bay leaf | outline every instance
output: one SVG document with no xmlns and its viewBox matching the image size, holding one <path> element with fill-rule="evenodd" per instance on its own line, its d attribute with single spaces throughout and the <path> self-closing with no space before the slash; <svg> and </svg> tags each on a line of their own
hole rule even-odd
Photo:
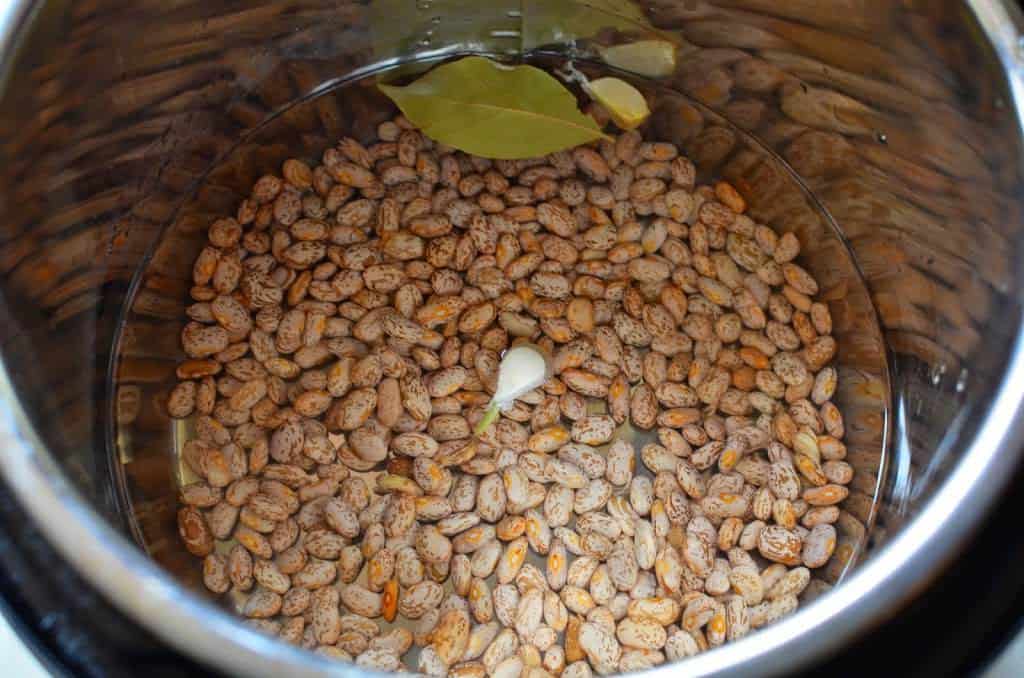
<svg viewBox="0 0 1024 678">
<path fill-rule="evenodd" d="M 483 157 L 505 159 L 537 157 L 604 137 L 596 122 L 579 110 L 575 96 L 551 75 L 533 66 L 506 66 L 482 57 L 470 56 L 439 66 L 405 87 L 378 84 L 379 89 L 392 99 L 411 122 L 432 139 Z"/>
<path fill-rule="evenodd" d="M 378 82 L 390 83 L 429 69 L 433 61 L 445 55 L 472 52 L 494 54 L 523 54 L 538 46 L 564 43 L 594 37 L 603 29 L 613 29 L 639 38 L 668 40 L 678 45 L 679 38 L 650 26 L 637 0 L 490 0 L 484 3 L 477 0 L 369 0 L 371 38 L 375 57 L 379 61 L 397 59 L 400 64 L 377 75 Z M 426 52 L 432 56 L 428 61 L 421 58 Z"/>
</svg>

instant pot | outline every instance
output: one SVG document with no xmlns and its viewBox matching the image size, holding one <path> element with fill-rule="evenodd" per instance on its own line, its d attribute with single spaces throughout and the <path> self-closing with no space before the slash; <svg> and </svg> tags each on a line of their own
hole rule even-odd
<svg viewBox="0 0 1024 678">
<path fill-rule="evenodd" d="M 765 224 L 801 235 L 808 267 L 823 284 L 836 324 L 850 460 L 858 472 L 840 522 L 840 557 L 827 573 L 835 587 L 778 624 L 685 661 L 686 675 L 851 675 L 873 669 L 908 675 L 961 675 L 984 666 L 1016 632 L 1024 607 L 1024 540 L 1020 540 L 1024 380 L 1021 270 L 1024 107 L 1024 16 L 1008 2 L 656 0 L 638 5 L 591 0 L 446 0 L 292 1 L 12 0 L 0 12 L 3 87 L 0 93 L 0 357 L 0 596 L 5 615 L 54 673 L 78 676 L 242 674 L 305 676 L 358 670 L 260 635 L 202 593 L 197 566 L 176 537 L 175 429 L 162 406 L 174 370 L 191 266 L 212 216 L 233 211 L 255 179 L 292 155 L 316 157 L 340 135 L 368 136 L 379 121 L 375 77 L 463 54 L 601 64 L 601 46 L 670 35 L 679 44 L 676 71 L 650 86 L 668 88 L 679 104 L 653 116 L 659 132 L 685 147 L 702 173 L 729 178 Z M 668 663 L 650 672 L 668 676 L 678 668 Z"/>
</svg>

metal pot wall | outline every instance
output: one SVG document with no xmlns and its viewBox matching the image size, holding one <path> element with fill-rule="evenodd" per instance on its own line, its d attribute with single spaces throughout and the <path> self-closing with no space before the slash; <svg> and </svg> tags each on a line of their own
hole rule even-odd
<svg viewBox="0 0 1024 678">
<path fill-rule="evenodd" d="M 4 84 L 0 107 L 0 247 L 2 338 L 0 472 L 24 509 L 74 568 L 125 614 L 184 654 L 235 674 L 300 676 L 356 671 L 257 634 L 205 598 L 196 585 L 198 571 L 174 536 L 175 481 L 170 452 L 174 433 L 162 406 L 174 367 L 191 263 L 212 215 L 233 209 L 254 179 L 292 154 L 316 156 L 340 134 L 368 135 L 384 110 L 370 86 L 331 88 L 401 61 L 471 51 L 501 54 L 537 47 L 558 53 L 559 45 L 526 43 L 529 32 L 598 9 L 570 3 L 382 2 L 93 2 L 13 2 L 0 15 Z M 704 173 L 726 176 L 742 189 L 760 220 L 811 243 L 805 261 L 828 290 L 836 326 L 851 458 L 859 473 L 841 525 L 847 549 L 824 576 L 838 586 L 788 618 L 740 641 L 687 660 L 688 674 L 765 675 L 804 667 L 877 626 L 930 584 L 997 507 L 993 504 L 1018 464 L 1024 419 L 1020 265 L 1022 86 L 1018 10 L 1001 2 L 658 2 L 643 8 L 650 23 L 684 40 L 678 71 L 669 78 L 671 111 L 655 113 L 660 133 L 683 145 Z"/>
</svg>

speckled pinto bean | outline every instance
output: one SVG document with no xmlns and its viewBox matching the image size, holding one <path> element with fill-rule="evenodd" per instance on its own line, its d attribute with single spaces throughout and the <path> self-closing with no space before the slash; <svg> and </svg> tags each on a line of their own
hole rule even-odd
<svg viewBox="0 0 1024 678">
<path fill-rule="evenodd" d="M 256 181 L 236 212 L 213 218 L 191 272 L 191 301 L 179 336 L 184 359 L 158 402 L 157 415 L 190 421 L 177 522 L 180 536 L 211 594 L 229 596 L 241 615 L 289 642 L 371 669 L 463 678 L 586 678 L 648 668 L 714 648 L 793 612 L 802 599 L 827 587 L 859 524 L 851 495 L 862 450 L 843 441 L 831 303 L 838 293 L 815 279 L 797 236 L 758 222 L 744 183 L 696 185 L 696 166 L 674 144 L 631 130 L 604 141 L 530 160 L 488 160 L 434 142 L 401 116 L 379 123 L 376 139 L 345 137 L 318 158 L 291 158 Z M 504 408 L 489 429 L 474 432 L 496 387 L 503 351 L 525 340 L 551 355 L 551 378 Z M 693 139 L 693 152 L 704 155 L 711 127 Z M 400 659 L 416 645 L 416 666 Z M 751 80 L 747 61 L 736 76 Z"/>
</svg>

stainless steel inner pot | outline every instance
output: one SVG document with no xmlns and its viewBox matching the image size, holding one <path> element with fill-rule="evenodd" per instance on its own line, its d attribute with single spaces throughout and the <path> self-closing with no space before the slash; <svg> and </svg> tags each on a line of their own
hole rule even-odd
<svg viewBox="0 0 1024 678">
<path fill-rule="evenodd" d="M 192 260 L 211 217 L 233 209 L 253 180 L 291 155 L 315 156 L 340 134 L 367 135 L 383 110 L 370 85 L 379 69 L 469 52 L 515 57 L 599 59 L 579 29 L 609 9 L 631 13 L 609 2 L 424 0 L 173 2 L 10 2 L 0 12 L 3 87 L 0 102 L 0 253 L 3 354 L 0 468 L 6 481 L 68 561 L 133 619 L 188 655 L 236 674 L 304 676 L 357 670 L 259 635 L 207 599 L 195 585 L 197 568 L 175 537 L 174 432 L 160 404 L 172 375 Z M 684 44 L 676 73 L 665 81 L 679 104 L 658 120 L 659 132 L 686 146 L 703 173 L 727 177 L 743 191 L 759 219 L 810 243 L 804 259 L 826 289 L 836 324 L 851 461 L 859 470 L 841 528 L 846 549 L 825 576 L 840 585 L 780 623 L 685 662 L 691 675 L 768 675 L 804 666 L 881 623 L 930 583 L 985 519 L 1018 462 L 1023 433 L 1020 299 L 1022 18 L 1011 2 L 800 2 L 655 0 L 638 8 L 657 29 L 674 32 Z M 608 43 L 644 38 L 628 31 L 600 35 Z"/>
</svg>

